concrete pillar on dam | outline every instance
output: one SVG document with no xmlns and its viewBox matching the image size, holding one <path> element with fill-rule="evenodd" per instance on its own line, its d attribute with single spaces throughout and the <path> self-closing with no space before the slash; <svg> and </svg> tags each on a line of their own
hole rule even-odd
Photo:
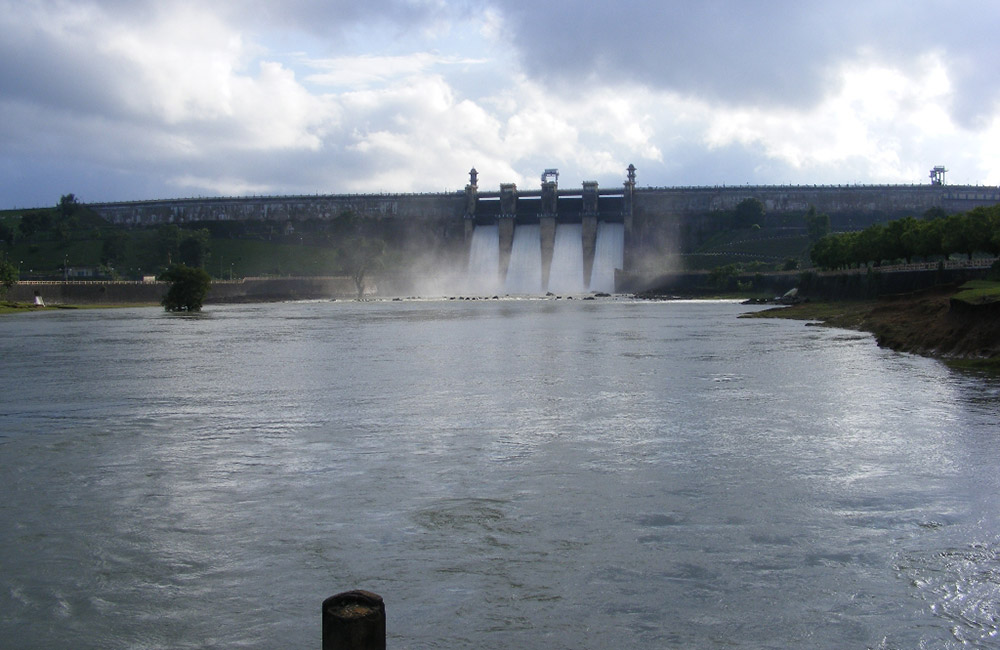
<svg viewBox="0 0 1000 650">
<path fill-rule="evenodd" d="M 470 215 L 466 215 L 464 222 L 464 240 L 467 248 L 470 243 L 472 239 L 473 233 L 475 229 L 475 222 L 474 217 Z"/>
<path fill-rule="evenodd" d="M 622 215 L 625 229 L 624 238 L 624 255 L 623 266 L 625 270 L 632 270 L 634 261 L 633 259 L 633 251 L 635 247 L 635 243 L 633 239 L 633 217 L 636 169 L 634 165 L 630 163 L 627 169 L 627 179 L 624 184 L 623 193 Z"/>
<path fill-rule="evenodd" d="M 540 231 L 541 257 L 542 277 L 542 288 L 548 287 L 555 242 L 556 220 L 555 215 L 544 215 L 539 217 Z"/>
<path fill-rule="evenodd" d="M 626 239 L 632 231 L 633 202 L 635 189 L 636 167 L 631 163 L 627 169 L 628 174 L 627 180 L 624 184 L 623 197 L 623 216 L 626 235 Z"/>
<path fill-rule="evenodd" d="M 595 254 L 598 217 L 599 213 L 598 198 L 598 183 L 595 181 L 583 182 L 582 207 L 582 245 L 584 278 L 589 280 L 592 272 Z"/>
<path fill-rule="evenodd" d="M 499 270 L 501 279 L 507 275 L 513 245 L 514 229 L 517 212 L 517 189 L 516 184 L 500 184 L 500 213 L 498 222 L 499 230 Z"/>
<path fill-rule="evenodd" d="M 475 228 L 475 223 L 476 211 L 478 200 L 478 171 L 473 167 L 470 171 L 470 183 L 466 185 L 465 190 L 464 231 L 464 236 L 467 246 L 471 241 L 473 232 Z"/>
<path fill-rule="evenodd" d="M 558 206 L 558 173 L 554 170 L 548 170 L 542 175 L 541 194 L 541 206 L 539 215 L 541 258 L 542 288 L 548 287 L 555 242 L 555 235 Z"/>
</svg>

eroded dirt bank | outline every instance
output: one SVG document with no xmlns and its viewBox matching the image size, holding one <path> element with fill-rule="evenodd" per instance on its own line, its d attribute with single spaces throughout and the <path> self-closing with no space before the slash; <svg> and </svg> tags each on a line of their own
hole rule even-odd
<svg viewBox="0 0 1000 650">
<path fill-rule="evenodd" d="M 821 322 L 826 325 L 871 332 L 880 346 L 896 350 L 949 359 L 975 360 L 986 365 L 1000 367 L 1000 303 L 972 305 L 952 301 L 957 286 L 943 286 L 912 294 L 887 297 L 871 301 L 807 302 L 746 315 L 750 317 L 778 317 Z"/>
</svg>

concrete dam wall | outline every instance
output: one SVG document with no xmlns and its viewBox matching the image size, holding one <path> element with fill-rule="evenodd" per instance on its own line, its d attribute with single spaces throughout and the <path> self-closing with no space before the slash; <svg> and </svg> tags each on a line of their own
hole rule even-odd
<svg viewBox="0 0 1000 650">
<path fill-rule="evenodd" d="M 768 213 L 805 212 L 811 206 L 834 217 L 841 214 L 869 214 L 875 216 L 920 215 L 929 208 L 940 207 L 949 213 L 966 211 L 976 207 L 1000 203 L 1000 187 L 935 185 L 833 185 L 827 186 L 739 186 L 655 188 L 633 188 L 633 212 L 650 220 L 707 216 L 714 212 L 732 210 L 743 199 L 756 198 L 762 201 Z M 284 222 L 311 219 L 332 219 L 347 211 L 369 218 L 419 220 L 461 219 L 467 216 L 500 215 L 500 192 L 466 192 L 429 194 L 365 195 L 333 195 L 266 197 L 199 198 L 89 204 L 90 208 L 112 223 L 123 225 L 148 225 L 212 221 L 267 220 Z M 582 213 L 582 190 L 557 190 L 557 214 Z M 525 205 L 537 214 L 544 214 L 540 191 L 519 192 L 512 188 L 523 213 Z M 606 212 L 601 204 L 622 198 L 623 189 L 607 190 L 598 190 L 598 210 Z"/>
<path fill-rule="evenodd" d="M 940 207 L 950 213 L 967 211 L 978 206 L 1000 203 L 1000 187 L 929 185 L 758 186 L 665 188 L 637 188 L 635 192 L 635 209 L 651 217 L 693 215 L 734 209 L 739 202 L 747 198 L 756 198 L 762 201 L 768 213 L 783 213 L 806 212 L 811 205 L 819 212 L 834 216 L 848 213 L 893 216 L 901 215 L 919 216 L 929 208 Z"/>
<path fill-rule="evenodd" d="M 570 250 L 573 263 L 568 277 L 579 275 L 583 290 L 605 289 L 607 282 L 593 280 L 610 272 L 601 268 L 604 257 L 626 272 L 640 270 L 642 262 L 665 253 L 689 251 L 707 233 L 717 232 L 740 202 L 751 197 L 763 202 L 767 219 L 780 219 L 783 214 L 804 231 L 804 224 L 794 220 L 812 208 L 829 215 L 834 230 L 855 230 L 903 216 L 920 216 L 932 207 L 955 213 L 1000 203 L 1000 186 L 951 186 L 938 182 L 922 185 L 731 186 L 699 187 L 636 187 L 634 166 L 629 166 L 624 184 L 613 189 L 599 188 L 597 182 L 584 182 L 579 189 L 558 188 L 558 170 L 545 170 L 538 189 L 520 190 L 515 184 L 502 184 L 497 191 L 480 191 L 474 168 L 463 191 L 421 194 L 330 195 L 185 199 L 94 204 L 88 206 L 112 223 L 133 226 L 255 220 L 288 224 L 308 220 L 333 220 L 346 212 L 382 223 L 385 231 L 401 233 L 418 248 L 432 242 L 448 242 L 453 250 L 465 250 L 470 270 L 476 265 L 484 280 L 483 287 L 495 287 L 498 292 L 511 285 L 510 270 L 520 271 L 525 263 L 515 260 L 528 256 L 532 268 L 530 286 L 548 290 L 565 265 L 561 251 Z M 599 255 L 599 233 L 616 224 L 623 234 L 604 238 L 617 248 L 611 257 Z M 488 228 L 489 243 L 497 252 L 483 250 L 483 228 Z M 577 257 L 581 257 L 580 272 L 575 269 Z M 564 234 L 571 232 L 569 245 Z"/>
<path fill-rule="evenodd" d="M 95 305 L 158 304 L 169 289 L 169 283 L 164 282 L 98 281 L 27 281 L 18 283 L 9 290 L 8 299 L 18 302 L 33 302 L 37 295 L 48 305 Z M 249 278 L 232 281 L 213 281 L 205 300 L 206 304 L 260 302 L 280 300 L 327 300 L 333 298 L 355 298 L 356 291 L 353 281 L 345 277 L 304 277 L 300 278 Z"/>
<path fill-rule="evenodd" d="M 254 220 L 284 222 L 312 219 L 329 220 L 347 212 L 371 218 L 395 218 L 412 220 L 437 219 L 460 216 L 465 202 L 464 194 L 460 192 L 451 194 L 339 195 L 211 198 L 199 198 L 90 204 L 90 208 L 112 223 L 123 225 L 144 226 L 171 223 Z"/>
</svg>

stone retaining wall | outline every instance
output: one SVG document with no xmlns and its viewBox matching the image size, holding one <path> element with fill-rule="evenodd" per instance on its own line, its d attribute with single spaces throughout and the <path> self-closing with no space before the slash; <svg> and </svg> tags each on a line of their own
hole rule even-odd
<svg viewBox="0 0 1000 650">
<path fill-rule="evenodd" d="M 36 293 L 49 305 L 65 304 L 73 305 L 154 304 L 159 304 L 170 284 L 161 282 L 20 282 L 9 291 L 7 299 L 19 302 L 32 302 Z M 350 278 L 342 277 L 258 278 L 230 281 L 217 281 L 212 283 L 205 304 L 252 302 L 269 302 L 289 300 L 316 300 L 355 297 L 355 288 Z"/>
</svg>

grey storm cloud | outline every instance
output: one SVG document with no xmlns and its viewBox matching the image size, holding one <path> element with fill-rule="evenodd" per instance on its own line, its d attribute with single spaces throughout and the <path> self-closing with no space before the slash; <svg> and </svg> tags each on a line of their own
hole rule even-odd
<svg viewBox="0 0 1000 650">
<path fill-rule="evenodd" d="M 953 72 L 957 95 L 953 113 L 960 122 L 969 122 L 991 111 L 999 95 L 1000 68 L 992 63 L 996 54 L 995 36 L 1000 28 L 1000 6 L 992 2 L 955 2 L 924 0 L 901 2 L 810 1 L 786 0 L 747 2 L 740 0 L 676 1 L 632 1 L 580 4 L 566 0 L 540 3 L 523 0 L 497 0 L 527 74 L 552 82 L 572 84 L 599 77 L 605 82 L 628 81 L 731 104 L 807 106 L 818 102 L 832 86 L 837 65 L 863 56 L 868 62 L 882 61 L 904 69 L 917 65 L 919 56 L 937 52 Z"/>
<path fill-rule="evenodd" d="M 494 0 L 488 3 L 432 0 L 385 0 L 377 2 L 290 0 L 279 4 L 260 0 L 229 5 L 229 11 L 260 23 L 277 24 L 326 37 L 360 23 L 390 24 L 397 33 L 423 29 L 439 20 L 473 19 L 491 8 L 503 19 L 504 37 L 517 52 L 525 74 L 568 92 L 586 92 L 585 84 L 599 79 L 601 83 L 630 82 L 732 105 L 809 107 L 820 101 L 837 84 L 837 66 L 861 58 L 905 69 L 918 66 L 922 55 L 938 54 L 949 68 L 955 93 L 952 117 L 967 126 L 992 113 L 1000 97 L 1000 67 L 990 63 L 996 56 L 995 36 L 1000 30 L 1000 6 L 990 0 L 909 0 L 905 2 L 872 0 L 766 0 L 758 3 L 741 0 L 631 0 L 581 3 L 573 0 Z"/>
</svg>

